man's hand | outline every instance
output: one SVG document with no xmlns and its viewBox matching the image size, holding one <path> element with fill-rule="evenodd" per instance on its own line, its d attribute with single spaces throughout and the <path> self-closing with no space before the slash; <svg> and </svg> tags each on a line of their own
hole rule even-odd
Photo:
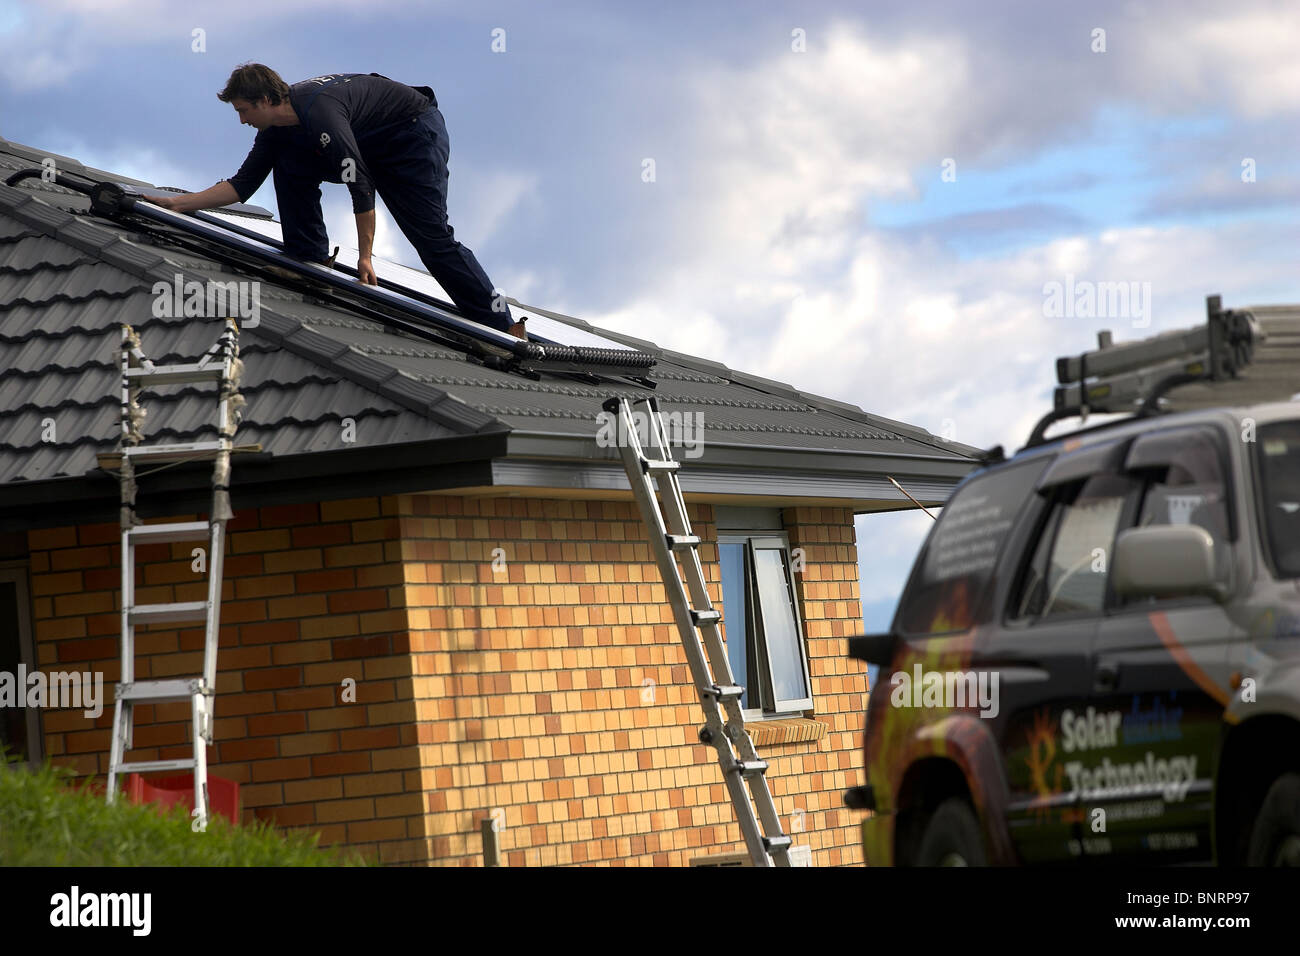
<svg viewBox="0 0 1300 956">
<path fill-rule="evenodd" d="M 183 212 L 188 211 L 183 204 L 183 197 L 179 195 L 165 196 L 154 196 L 146 195 L 141 198 L 152 203 L 175 212 Z"/>
<path fill-rule="evenodd" d="M 239 202 L 240 198 L 233 186 L 224 180 L 198 193 L 185 193 L 159 196 L 145 195 L 142 198 L 157 205 L 179 213 L 219 207 Z"/>
<path fill-rule="evenodd" d="M 364 284 L 373 285 L 377 285 L 377 277 L 373 268 L 371 258 L 367 256 L 358 258 L 357 267 L 358 281 Z"/>
</svg>

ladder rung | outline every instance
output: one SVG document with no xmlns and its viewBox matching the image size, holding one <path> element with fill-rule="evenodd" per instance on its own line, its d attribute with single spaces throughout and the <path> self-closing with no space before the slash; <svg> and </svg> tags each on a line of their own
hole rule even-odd
<svg viewBox="0 0 1300 956">
<path fill-rule="evenodd" d="M 127 534 L 133 544 L 140 539 L 144 539 L 151 543 L 162 543 L 195 540 L 208 537 L 212 526 L 207 521 L 194 521 L 192 522 L 164 523 L 138 526 L 128 529 Z"/>
<path fill-rule="evenodd" d="M 730 699 L 738 699 L 743 696 L 745 689 L 742 685 L 713 685 L 701 690 L 702 694 L 715 698 L 720 701 Z"/>
<path fill-rule="evenodd" d="M 770 852 L 775 849 L 781 849 L 790 847 L 793 839 L 790 835 L 782 835 L 771 837 L 763 837 L 764 848 Z"/>
<path fill-rule="evenodd" d="M 694 535 L 683 535 L 665 534 L 667 544 L 670 550 L 685 550 L 699 545 L 702 539 L 698 536 Z"/>
<path fill-rule="evenodd" d="M 208 606 L 206 601 L 167 603 L 137 605 L 131 608 L 128 617 L 129 623 L 136 624 L 164 623 L 206 619 Z"/>
<path fill-rule="evenodd" d="M 182 758 L 171 760 L 162 760 L 122 763 L 110 768 L 113 773 L 149 773 L 147 772 L 193 769 L 195 765 L 195 758 Z"/>
<path fill-rule="evenodd" d="M 127 379 L 136 383 L 151 385 L 180 384 L 205 381 L 220 381 L 225 375 L 224 364 L 210 365 L 202 365 L 191 363 L 165 366 L 156 366 L 152 369 L 140 368 L 127 369 Z"/>
<path fill-rule="evenodd" d="M 708 610 L 697 610 L 691 609 L 692 620 L 697 627 L 704 624 L 721 622 L 721 612 L 714 609 Z"/>
<path fill-rule="evenodd" d="M 180 460 L 192 459 L 198 461 L 215 459 L 217 453 L 203 450 L 206 446 L 216 446 L 217 442 L 201 442 L 179 445 L 128 446 L 130 460 L 137 462 Z M 123 454 L 120 450 L 108 453 L 98 453 L 96 457 L 99 467 L 109 472 L 122 468 Z M 261 443 L 235 445 L 231 449 L 232 455 L 237 454 L 257 453 L 263 450 Z"/>
<path fill-rule="evenodd" d="M 668 472 L 680 469 L 680 462 L 673 460 L 663 460 L 659 459 L 641 458 L 641 465 L 643 472 L 647 474 L 658 471 Z"/>
<path fill-rule="evenodd" d="M 746 776 L 752 776 L 764 774 L 768 766 L 767 761 L 758 760 L 753 761 L 737 761 L 734 768 Z"/>
<path fill-rule="evenodd" d="M 187 443 L 165 444 L 146 446 L 129 446 L 121 453 L 131 460 L 145 462 L 184 460 L 182 459 L 207 460 L 214 459 L 222 448 L 222 442 L 216 440 Z"/>
<path fill-rule="evenodd" d="M 116 697 L 121 700 L 146 700 L 153 701 L 189 699 L 195 694 L 205 693 L 204 682 L 201 678 L 188 679 L 148 680 L 119 684 Z"/>
</svg>

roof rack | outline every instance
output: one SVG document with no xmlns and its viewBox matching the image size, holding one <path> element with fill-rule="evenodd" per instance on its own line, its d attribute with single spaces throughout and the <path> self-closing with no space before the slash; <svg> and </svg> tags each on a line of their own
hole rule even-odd
<svg viewBox="0 0 1300 956">
<path fill-rule="evenodd" d="M 172 212 L 147 201 L 135 187 L 57 172 L 52 175 L 56 184 L 90 196 L 92 213 L 125 223 L 133 216 L 175 229 L 188 236 L 213 242 L 227 254 L 216 257 L 229 260 L 234 253 L 242 265 L 288 271 L 317 289 L 324 285 L 370 319 L 408 333 L 465 350 L 486 365 L 535 377 L 542 371 L 591 378 L 600 375 L 625 377 L 651 388 L 656 385 L 643 374 L 656 363 L 655 357 L 641 351 L 573 346 L 544 341 L 525 341 L 456 315 L 449 304 L 387 281 L 378 287 L 365 285 L 336 268 L 304 263 L 285 254 L 275 240 L 210 216 L 199 217 Z M 31 168 L 16 172 L 4 181 L 11 187 L 25 179 L 49 177 L 43 169 Z M 204 246 L 197 251 L 215 254 L 211 246 Z"/>
<path fill-rule="evenodd" d="M 1039 420 L 1024 447 L 1031 448 L 1044 443 L 1046 429 L 1056 421 L 1076 416 L 1085 420 L 1090 413 L 1129 413 L 1138 418 L 1161 412 L 1160 400 L 1171 389 L 1195 382 L 1214 382 L 1236 377 L 1240 369 L 1252 361 L 1256 346 L 1265 339 L 1264 332 L 1253 314 L 1244 310 L 1223 310 L 1219 295 L 1207 296 L 1207 322 L 1202 326 L 1168 332 L 1137 341 L 1115 345 L 1109 330 L 1098 332 L 1098 349 L 1057 359 L 1056 368 L 1059 385 L 1054 391 L 1054 408 Z"/>
</svg>

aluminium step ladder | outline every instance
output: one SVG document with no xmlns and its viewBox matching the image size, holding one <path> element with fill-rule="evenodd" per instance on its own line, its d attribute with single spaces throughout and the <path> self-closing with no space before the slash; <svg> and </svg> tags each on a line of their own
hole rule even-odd
<svg viewBox="0 0 1300 956">
<path fill-rule="evenodd" d="M 121 441 L 116 459 L 121 487 L 121 675 L 117 686 L 106 798 L 111 805 L 117 796 L 117 778 L 120 773 L 193 769 L 195 830 L 205 830 L 209 816 L 206 747 L 213 743 L 214 700 L 226 522 L 233 516 L 228 496 L 232 442 L 244 400 L 238 389 L 243 368 L 238 355 L 238 326 L 229 318 L 218 340 L 195 364 L 156 365 L 144 355 L 138 335 L 128 324 L 122 327 L 121 360 L 122 378 Z M 141 525 L 135 511 L 137 465 L 213 460 L 212 502 L 208 520 Z M 208 382 L 217 384 L 217 439 L 175 444 L 143 445 L 140 425 L 146 413 L 136 402 L 141 387 Z M 144 604 L 135 603 L 135 550 L 138 545 L 203 540 L 208 541 L 208 585 L 206 601 Z M 135 679 L 135 628 L 141 624 L 203 621 L 205 629 L 203 673 L 198 677 L 151 680 Z M 191 704 L 193 757 L 178 759 L 126 762 L 123 757 L 133 746 L 133 708 L 137 705 L 188 700 Z"/>
<path fill-rule="evenodd" d="M 721 615 L 710 602 L 698 551 L 701 539 L 692 533 L 677 474 L 681 463 L 672 459 L 663 422 L 654 396 L 636 399 L 647 404 L 647 445 L 653 456 L 642 446 L 628 398 L 610 398 L 602 409 L 617 416 L 617 442 L 634 496 L 650 533 L 650 541 L 671 605 L 706 720 L 698 735 L 702 743 L 716 747 L 718 760 L 753 866 L 790 866 L 791 837 L 784 834 L 765 775 L 768 765 L 758 755 L 745 724 L 741 703 L 744 688 L 735 682 L 719 628 Z"/>
</svg>

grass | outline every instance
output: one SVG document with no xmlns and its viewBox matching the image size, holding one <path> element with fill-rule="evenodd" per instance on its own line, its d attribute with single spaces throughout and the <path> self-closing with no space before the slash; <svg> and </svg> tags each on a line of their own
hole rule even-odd
<svg viewBox="0 0 1300 956">
<path fill-rule="evenodd" d="M 292 831 L 282 834 L 265 822 L 236 826 L 214 814 L 205 832 L 193 832 L 188 808 L 177 805 L 164 812 L 157 806 L 134 805 L 121 798 L 110 807 L 102 794 L 89 791 L 86 781 L 70 786 L 72 773 L 46 763 L 39 771 L 29 771 L 22 765 L 0 766 L 0 866 L 233 866 L 240 867 L 369 865 L 361 856 L 318 847 L 319 835 Z"/>
</svg>

